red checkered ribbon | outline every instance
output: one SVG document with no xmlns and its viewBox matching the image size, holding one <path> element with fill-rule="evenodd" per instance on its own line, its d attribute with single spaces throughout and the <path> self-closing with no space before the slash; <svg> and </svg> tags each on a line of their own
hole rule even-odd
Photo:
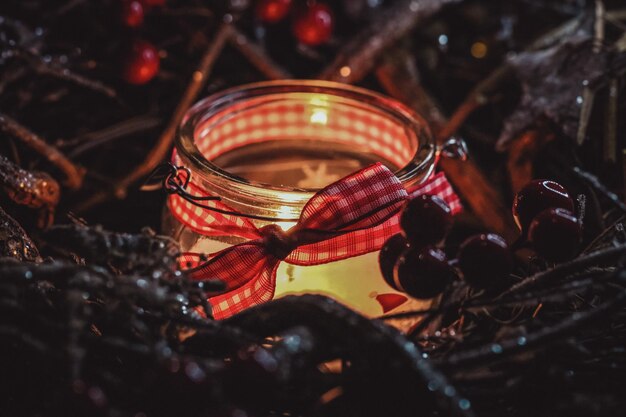
<svg viewBox="0 0 626 417">
<path fill-rule="evenodd" d="M 281 261 L 303 266 L 327 263 L 379 250 L 388 238 L 399 231 L 398 214 L 404 202 L 412 196 L 423 194 L 436 194 L 447 202 L 454 214 L 461 208 L 458 198 L 442 173 L 436 175 L 411 192 L 406 191 L 398 179 L 386 166 L 378 163 L 361 170 L 326 187 L 315 194 L 304 207 L 298 223 L 286 233 L 275 224 L 258 229 L 248 218 L 230 214 L 224 214 L 199 207 L 175 193 L 169 197 L 169 206 L 174 216 L 181 222 L 202 235 L 229 234 L 245 237 L 250 240 L 223 250 L 204 262 L 198 254 L 186 254 L 181 257 L 181 264 L 190 267 L 189 272 L 193 279 L 219 278 L 225 282 L 227 291 L 210 299 L 215 318 L 225 318 L 252 306 L 271 300 L 274 296 L 276 271 Z M 233 212 L 231 208 L 218 201 L 207 201 L 206 205 L 219 210 Z M 190 194 L 197 196 L 208 195 L 192 182 L 189 187 Z"/>
</svg>

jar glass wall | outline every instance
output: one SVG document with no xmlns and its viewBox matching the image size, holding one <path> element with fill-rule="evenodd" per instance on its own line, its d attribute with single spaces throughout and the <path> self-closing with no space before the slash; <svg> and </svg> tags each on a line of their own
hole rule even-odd
<svg viewBox="0 0 626 417">
<path fill-rule="evenodd" d="M 181 124 L 176 141 L 176 164 L 189 168 L 195 183 L 212 195 L 220 196 L 223 203 L 241 213 L 255 217 L 254 223 L 258 226 L 275 223 L 286 230 L 295 224 L 304 205 L 317 190 L 355 171 L 379 161 L 393 171 L 408 190 L 428 179 L 435 167 L 436 151 L 432 136 L 425 121 L 400 103 L 367 90 L 336 83 L 297 80 L 260 83 L 234 88 L 207 98 L 191 108 Z M 408 299 L 390 288 L 380 276 L 377 260 L 378 252 L 316 266 L 296 266 L 282 262 L 278 270 L 275 298 L 290 294 L 314 293 L 327 295 L 373 318 L 386 313 L 426 307 L 426 302 Z M 245 239 L 224 233 L 201 235 L 178 222 L 167 208 L 164 215 L 164 230 L 179 242 L 183 251 L 211 254 Z"/>
</svg>

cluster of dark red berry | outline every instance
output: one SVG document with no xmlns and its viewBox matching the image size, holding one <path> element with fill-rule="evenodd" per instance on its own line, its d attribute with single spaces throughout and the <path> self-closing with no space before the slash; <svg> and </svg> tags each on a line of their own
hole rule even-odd
<svg viewBox="0 0 626 417">
<path fill-rule="evenodd" d="M 559 262 L 567 260 L 573 257 L 578 249 L 582 238 L 582 225 L 575 213 L 574 201 L 564 187 L 556 182 L 547 180 L 535 180 L 526 185 L 516 196 L 513 205 L 513 215 L 518 226 L 522 232 L 522 237 L 538 255 L 551 262 Z"/>
<path fill-rule="evenodd" d="M 334 23 L 334 17 L 331 9 L 327 4 L 314 1 L 307 1 L 297 7 L 293 7 L 292 0 L 259 0 L 256 5 L 255 14 L 258 19 L 267 24 L 275 24 L 284 20 L 290 15 L 292 16 L 292 23 L 291 28 L 293 34 L 299 42 L 306 45 L 315 46 L 322 44 L 328 41 L 332 35 Z"/>
<path fill-rule="evenodd" d="M 402 232 L 391 237 L 381 249 L 379 257 L 380 268 L 385 281 L 393 288 L 419 299 L 432 298 L 443 292 L 446 287 L 460 275 L 470 287 L 479 290 L 494 290 L 506 288 L 511 282 L 506 279 L 514 268 L 513 256 L 504 238 L 492 233 L 471 236 L 460 245 L 456 260 L 448 260 L 446 254 L 438 247 L 450 231 L 453 221 L 449 207 L 437 196 L 421 195 L 408 202 L 400 215 L 400 224 Z M 522 239 L 541 257 L 548 261 L 564 261 L 575 255 L 581 240 L 581 226 L 574 212 L 574 202 L 565 189 L 554 181 L 538 180 L 530 183 L 516 195 L 513 207 L 513 215 L 522 232 Z"/>
<path fill-rule="evenodd" d="M 145 40 L 135 39 L 131 44 L 128 52 L 125 57 L 123 64 L 122 75 L 125 81 L 131 84 L 139 85 L 144 84 L 152 80 L 159 70 L 160 66 L 160 58 L 157 48 L 151 43 Z M 133 29 L 139 28 L 143 24 L 146 12 L 153 7 L 165 6 L 165 0 L 121 0 L 120 9 L 120 16 L 122 24 L 127 27 Z"/>
<path fill-rule="evenodd" d="M 379 257 L 380 268 L 385 281 L 393 288 L 399 291 L 405 292 L 413 297 L 423 299 L 431 298 L 441 293 L 455 278 L 456 273 L 450 265 L 444 252 L 436 246 L 441 243 L 448 233 L 453 224 L 453 220 L 450 209 L 444 201 L 437 196 L 421 195 L 408 202 L 401 214 L 400 221 L 402 232 L 390 238 L 382 248 Z"/>
</svg>

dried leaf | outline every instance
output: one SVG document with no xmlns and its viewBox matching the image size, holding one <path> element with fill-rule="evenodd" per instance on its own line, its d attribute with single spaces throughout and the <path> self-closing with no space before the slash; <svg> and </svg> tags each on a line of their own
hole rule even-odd
<svg viewBox="0 0 626 417">
<path fill-rule="evenodd" d="M 616 57 L 607 48 L 594 53 L 591 35 L 579 32 L 552 47 L 537 51 L 522 53 L 511 59 L 510 62 L 522 83 L 523 95 L 519 106 L 506 121 L 497 145 L 500 150 L 506 148 L 510 142 L 541 119 L 547 119 L 559 127 L 566 136 L 576 139 L 582 110 L 585 104 L 584 95 L 591 101 L 593 94 L 583 94 L 587 88 L 592 89 L 597 87 L 611 69 L 613 61 Z"/>
</svg>

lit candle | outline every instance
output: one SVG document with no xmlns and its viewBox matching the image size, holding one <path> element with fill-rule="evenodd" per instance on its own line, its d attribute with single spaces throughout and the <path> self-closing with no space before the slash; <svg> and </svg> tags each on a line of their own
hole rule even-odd
<svg viewBox="0 0 626 417">
<path fill-rule="evenodd" d="M 433 140 L 424 121 L 399 103 L 365 90 L 339 84 L 311 81 L 285 81 L 250 85 L 227 91 L 204 100 L 192 108 L 182 124 L 177 141 L 176 163 L 191 169 L 193 182 L 210 194 L 220 196 L 223 204 L 251 218 L 258 228 L 274 222 L 286 231 L 295 225 L 303 207 L 317 190 L 373 163 L 381 162 L 395 173 L 407 189 L 418 185 L 433 173 L 436 158 Z M 286 295 L 309 293 L 326 295 L 370 317 L 429 307 L 430 301 L 414 300 L 388 286 L 379 274 L 378 251 L 362 255 L 314 266 L 299 266 L 282 262 L 277 270 L 275 299 Z M 183 219 L 167 214 L 164 227 L 181 243 L 182 250 L 210 255 L 247 239 L 217 228 L 209 233 L 199 233 L 186 225 Z M 413 322 L 405 319 L 399 326 L 406 328 Z"/>
</svg>

